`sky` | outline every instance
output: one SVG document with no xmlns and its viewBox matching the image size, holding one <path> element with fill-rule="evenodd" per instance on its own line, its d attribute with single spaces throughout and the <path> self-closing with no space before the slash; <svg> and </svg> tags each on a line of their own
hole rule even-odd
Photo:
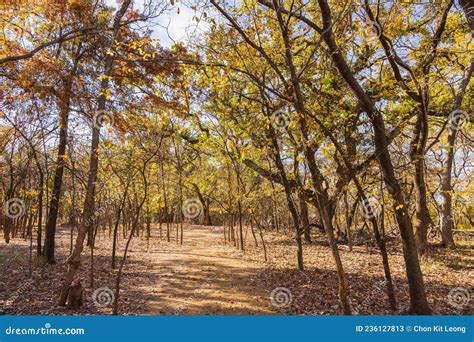
<svg viewBox="0 0 474 342">
<path fill-rule="evenodd" d="M 152 38 L 158 38 L 163 46 L 168 47 L 173 44 L 173 40 L 176 42 L 184 42 L 195 32 L 196 24 L 192 19 L 195 14 L 195 11 L 181 2 L 176 2 L 174 6 L 170 6 L 170 10 L 160 16 L 156 21 L 157 25 L 152 28 L 153 31 Z M 144 0 L 134 0 L 134 8 L 143 8 Z M 117 8 L 117 0 L 104 0 L 108 5 Z M 168 33 L 164 27 L 160 27 L 159 25 L 164 26 L 168 26 Z M 199 28 L 203 28 L 203 24 L 199 24 Z M 172 39 L 168 38 L 168 34 L 170 35 Z M 178 12 L 178 7 L 179 9 L 179 15 Z"/>
</svg>

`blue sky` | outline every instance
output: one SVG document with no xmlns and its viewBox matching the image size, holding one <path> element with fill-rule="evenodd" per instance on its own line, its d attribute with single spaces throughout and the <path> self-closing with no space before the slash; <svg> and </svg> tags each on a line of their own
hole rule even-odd
<svg viewBox="0 0 474 342">
<path fill-rule="evenodd" d="M 157 25 L 152 28 L 153 32 L 152 37 L 160 40 L 163 46 L 169 46 L 173 44 L 173 40 L 176 42 L 186 42 L 190 36 L 196 33 L 196 21 L 191 20 L 195 14 L 195 11 L 181 2 L 176 2 L 174 6 L 170 6 L 170 10 L 162 14 L 156 21 Z M 142 8 L 143 6 L 144 0 L 134 0 L 134 8 Z M 108 5 L 117 8 L 117 0 L 104 0 Z M 204 23 L 200 23 L 198 29 L 202 29 L 205 25 Z M 165 27 L 168 26 L 168 32 L 167 34 Z M 177 13 L 178 7 L 180 14 Z M 170 35 L 172 39 L 167 36 Z"/>
</svg>

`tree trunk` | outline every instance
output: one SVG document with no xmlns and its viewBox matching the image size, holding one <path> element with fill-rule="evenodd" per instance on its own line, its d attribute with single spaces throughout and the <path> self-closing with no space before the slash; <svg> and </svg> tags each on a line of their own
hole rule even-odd
<svg viewBox="0 0 474 342">
<path fill-rule="evenodd" d="M 442 241 L 442 246 L 450 248 L 455 248 L 455 243 L 453 237 L 453 232 L 454 226 L 452 208 L 452 199 L 451 195 L 452 191 L 452 171 L 454 159 L 454 155 L 456 136 L 459 129 L 458 120 L 456 115 L 451 114 L 448 120 L 447 157 L 443 167 L 441 184 L 440 188 L 441 192 L 441 203 L 440 222 Z M 464 78 L 459 91 L 455 99 L 452 113 L 456 113 L 461 108 L 463 97 L 474 70 L 474 61 L 471 61 L 470 67 L 465 78 Z M 472 22 L 474 25 L 474 18 Z"/>
<path fill-rule="evenodd" d="M 425 254 L 427 250 L 428 244 L 427 238 L 428 232 L 428 226 L 432 221 L 430 217 L 429 212 L 427 205 L 426 188 L 424 173 L 424 160 L 421 156 L 420 159 L 415 162 L 415 174 L 416 202 L 415 227 L 416 231 L 415 239 L 418 253 L 421 256 Z"/>
<path fill-rule="evenodd" d="M 84 241 L 90 225 L 92 224 L 91 219 L 93 215 L 94 209 L 95 183 L 96 184 L 99 160 L 98 158 L 99 148 L 98 150 L 100 135 L 100 126 L 93 125 L 91 142 L 89 170 L 84 208 L 83 216 L 76 240 L 76 243 L 73 252 L 69 257 L 67 261 L 68 265 L 68 269 L 64 279 L 59 297 L 58 303 L 61 307 L 65 305 L 69 288 L 80 265 Z M 113 40 L 118 39 L 121 20 L 132 0 L 124 0 L 114 19 L 113 34 Z M 109 87 L 109 81 L 107 77 L 101 80 L 100 93 L 98 103 L 98 111 L 103 111 L 106 107 L 106 99 L 105 95 L 106 91 Z M 104 74 L 108 75 L 112 69 L 113 61 L 113 56 L 107 55 L 105 61 Z"/>
<path fill-rule="evenodd" d="M 297 243 L 297 255 L 298 267 L 299 271 L 304 271 L 303 250 L 302 243 L 299 226 L 299 222 L 298 215 L 292 196 L 291 191 L 284 166 L 280 154 L 280 150 L 273 127 L 270 124 L 269 131 L 269 135 L 274 149 L 274 153 L 275 163 L 280 174 L 282 181 L 284 189 L 288 207 L 293 221 L 295 232 L 295 239 Z"/>
<path fill-rule="evenodd" d="M 358 83 L 348 66 L 343 56 L 341 51 L 335 41 L 332 30 L 332 20 L 329 6 L 326 0 L 318 0 L 323 19 L 323 27 L 322 36 L 328 47 L 330 55 L 341 75 L 351 89 L 370 118 L 374 129 L 374 141 L 376 154 L 383 173 L 383 178 L 389 193 L 394 201 L 393 207 L 403 243 L 404 256 L 409 287 L 411 307 L 410 312 L 416 314 L 430 314 L 431 311 L 428 305 L 423 278 L 419 263 L 414 236 L 413 229 L 406 202 L 403 196 L 400 185 L 395 176 L 391 158 L 388 149 L 388 145 L 387 136 L 383 120 L 377 111 L 373 102 Z"/>
<path fill-rule="evenodd" d="M 254 226 L 251 218 L 248 223 L 250 224 L 251 232 L 254 240 L 255 246 L 256 247 L 258 247 L 258 243 L 254 229 Z"/>
<path fill-rule="evenodd" d="M 309 221 L 308 210 L 308 206 L 304 197 L 303 191 L 299 191 L 299 195 L 300 213 L 301 220 L 304 237 L 306 243 L 311 243 L 311 238 Z"/>
<path fill-rule="evenodd" d="M 60 105 L 59 130 L 59 141 L 57 157 L 57 164 L 55 172 L 51 201 L 50 202 L 48 216 L 45 228 L 45 237 L 44 254 L 46 263 L 51 264 L 55 262 L 55 237 L 57 220 L 59 208 L 59 204 L 61 195 L 62 181 L 66 159 L 66 153 L 69 115 L 70 97 L 72 89 L 72 80 L 65 80 L 64 92 L 62 95 L 64 98 L 60 100 Z"/>
<path fill-rule="evenodd" d="M 245 252 L 244 240 L 243 235 L 243 230 L 242 215 L 243 217 L 242 208 L 242 204 L 240 198 L 240 196 L 237 202 L 238 206 L 239 222 L 239 228 L 240 242 L 240 246 L 242 251 Z"/>
<path fill-rule="evenodd" d="M 133 221 L 129 236 L 126 244 L 124 252 L 117 275 L 115 287 L 115 295 L 113 309 L 113 315 L 118 315 L 118 304 L 120 296 L 120 284 L 123 267 L 126 261 L 128 251 L 131 240 L 138 225 L 141 210 L 147 198 L 148 192 L 148 185 L 145 173 L 146 169 L 147 162 L 145 162 L 141 171 L 142 176 L 144 184 L 144 194 L 142 199 L 137 208 L 135 217 Z"/>
<path fill-rule="evenodd" d="M 427 250 L 427 245 L 428 225 L 432 222 L 427 205 L 426 186 L 425 182 L 424 167 L 425 152 L 428 133 L 428 122 L 424 103 L 420 108 L 414 130 L 414 135 L 410 145 L 410 156 L 415 168 L 415 173 L 416 203 L 415 225 L 416 233 L 415 237 L 418 253 L 421 256 L 425 254 Z"/>
<path fill-rule="evenodd" d="M 118 237 L 118 230 L 120 221 L 120 217 L 124 207 L 126 198 L 127 197 L 128 189 L 130 183 L 128 181 L 124 191 L 122 199 L 120 202 L 115 222 L 113 234 L 113 240 L 112 255 L 111 268 L 115 270 L 116 264 L 116 249 Z"/>
</svg>

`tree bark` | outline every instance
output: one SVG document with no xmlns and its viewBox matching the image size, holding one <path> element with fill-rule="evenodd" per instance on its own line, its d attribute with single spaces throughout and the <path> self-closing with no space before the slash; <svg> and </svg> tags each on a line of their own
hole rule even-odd
<svg viewBox="0 0 474 342">
<path fill-rule="evenodd" d="M 415 168 L 415 176 L 416 202 L 415 229 L 416 233 L 415 238 L 418 254 L 421 256 L 425 254 L 427 250 L 427 245 L 428 225 L 432 222 L 427 205 L 425 174 L 424 170 L 425 166 L 425 152 L 428 133 L 428 123 L 425 106 L 421 105 L 415 126 L 413 138 L 411 144 L 410 156 Z"/>
<path fill-rule="evenodd" d="M 372 100 L 364 91 L 350 70 L 343 56 L 341 51 L 335 42 L 332 30 L 332 20 L 329 6 L 326 0 L 318 0 L 323 19 L 323 30 L 319 29 L 326 44 L 329 50 L 330 55 L 340 74 L 358 99 L 361 105 L 367 113 L 372 123 L 374 130 L 374 141 L 376 153 L 380 165 L 383 172 L 383 178 L 389 192 L 394 201 L 393 208 L 400 232 L 403 244 L 404 256 L 409 287 L 411 308 L 410 306 L 410 312 L 416 314 L 430 314 L 431 311 L 428 305 L 423 278 L 419 262 L 412 225 L 409 214 L 406 201 L 403 196 L 400 185 L 395 176 L 391 158 L 388 149 L 388 141 L 383 119 L 376 109 Z"/>
<path fill-rule="evenodd" d="M 57 161 L 51 198 L 49 208 L 48 216 L 45 228 L 45 237 L 44 254 L 46 263 L 51 264 L 55 262 L 55 237 L 61 192 L 64 169 L 66 161 L 66 154 L 69 114 L 70 100 L 72 88 L 72 80 L 68 79 L 64 81 L 64 88 L 59 101 L 60 105 L 59 128 L 59 140 L 57 156 Z"/>
<path fill-rule="evenodd" d="M 127 197 L 128 189 L 130 183 L 128 182 L 127 182 L 123 195 L 123 196 L 120 202 L 115 222 L 113 234 L 113 240 L 112 255 L 111 268 L 115 270 L 116 258 L 116 249 L 118 237 L 118 230 L 120 221 L 120 217 L 124 207 L 126 198 Z"/>
<path fill-rule="evenodd" d="M 68 265 L 68 269 L 63 282 L 59 297 L 58 304 L 64 306 L 67 299 L 68 290 L 81 263 L 81 256 L 86 235 L 90 225 L 92 224 L 91 219 L 93 214 L 94 208 L 95 185 L 97 177 L 99 159 L 98 158 L 98 150 L 100 135 L 100 126 L 93 125 L 92 134 L 90 156 L 89 172 L 87 186 L 83 215 L 81 224 L 78 233 L 75 246 L 73 252 L 67 260 Z M 115 15 L 113 27 L 113 40 L 111 43 L 119 37 L 120 24 L 121 20 L 130 4 L 132 0 L 124 0 L 120 8 Z M 106 98 L 104 94 L 109 87 L 109 81 L 106 76 L 101 82 L 99 99 L 98 102 L 98 111 L 103 111 L 106 107 Z M 105 61 L 104 74 L 108 75 L 112 69 L 114 59 L 113 55 L 107 55 Z"/>
<path fill-rule="evenodd" d="M 273 0 L 273 3 L 281 31 L 285 47 L 285 55 L 286 63 L 290 73 L 292 89 L 295 98 L 294 105 L 298 115 L 298 119 L 303 140 L 305 158 L 309 168 L 313 187 L 316 193 L 315 200 L 315 205 L 319 210 L 326 232 L 328 240 L 336 265 L 338 280 L 338 290 L 340 303 L 344 314 L 351 315 L 351 310 L 349 299 L 349 290 L 340 255 L 337 246 L 332 222 L 333 210 L 331 210 L 332 204 L 328 199 L 325 191 L 322 186 L 324 180 L 315 162 L 314 151 L 311 144 L 307 130 L 306 115 L 304 105 L 304 97 L 299 84 L 298 78 L 291 51 L 291 45 L 288 33 L 288 29 L 282 16 L 278 0 Z"/>
<path fill-rule="evenodd" d="M 298 214 L 292 197 L 291 190 L 287 177 L 285 169 L 280 156 L 280 150 L 273 127 L 270 124 L 269 129 L 269 136 L 272 142 L 274 153 L 275 163 L 280 174 L 282 180 L 286 198 L 288 207 L 290 211 L 294 226 L 295 230 L 295 239 L 297 243 L 297 253 L 298 269 L 303 272 L 304 268 L 303 255 L 303 250 L 299 226 Z"/>
<path fill-rule="evenodd" d="M 459 130 L 459 126 L 454 115 L 450 115 L 448 119 L 447 157 L 443 169 L 440 189 L 441 191 L 441 200 L 440 223 L 442 242 L 442 246 L 454 249 L 455 245 L 453 234 L 454 225 L 452 207 L 452 175 L 456 137 Z M 461 108 L 464 94 L 469 83 L 474 69 L 474 59 L 470 65 L 467 74 L 463 80 L 459 91 L 455 99 L 453 109 L 453 113 Z"/>
<path fill-rule="evenodd" d="M 299 195 L 300 214 L 301 218 L 302 228 L 305 242 L 307 243 L 311 243 L 311 238 L 308 211 L 308 206 L 305 199 L 304 195 L 300 190 Z"/>
</svg>

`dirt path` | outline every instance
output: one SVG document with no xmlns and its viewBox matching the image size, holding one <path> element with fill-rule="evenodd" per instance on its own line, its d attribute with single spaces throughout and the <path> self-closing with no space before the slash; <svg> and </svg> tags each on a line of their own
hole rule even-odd
<svg viewBox="0 0 474 342">
<path fill-rule="evenodd" d="M 248 235 L 245 254 L 230 246 L 223 245 L 222 227 L 186 226 L 184 233 L 184 245 L 177 244 L 173 238 L 171 243 L 159 238 L 158 227 L 153 225 L 152 238 L 147 242 L 145 235 L 133 237 L 122 278 L 118 313 L 124 315 L 251 314 L 332 315 L 343 314 L 338 306 L 337 289 L 337 277 L 332 257 L 324 236 L 314 236 L 313 243 L 304 246 L 305 272 L 299 272 L 296 267 L 296 246 L 288 235 L 266 232 L 265 237 L 268 254 L 268 263 L 264 264 L 261 246 L 255 247 Z M 70 250 L 70 231 L 65 227 L 60 227 L 57 237 L 57 264 L 44 267 L 34 258 L 33 278 L 29 276 L 29 241 L 18 237 L 8 245 L 0 240 L 0 314 L 45 315 L 111 315 L 112 305 L 98 306 L 94 299 L 94 292 L 101 288 L 114 289 L 117 270 L 111 270 L 112 239 L 106 229 L 97 234 L 94 256 L 94 284 L 91 284 L 91 267 L 90 248 L 85 248 L 81 267 L 76 277 L 82 281 L 84 291 L 82 308 L 74 311 L 56 305 L 59 287 L 67 267 L 66 261 Z M 389 246 L 390 261 L 399 307 L 396 312 L 392 312 L 387 304 L 383 283 L 383 270 L 376 246 L 355 246 L 351 253 L 341 247 L 341 255 L 351 291 L 351 302 L 355 312 L 362 314 L 405 314 L 409 304 L 409 294 L 401 245 L 393 241 Z M 450 304 L 450 292 L 454 289 L 469 289 L 473 287 L 472 271 L 473 259 L 472 242 L 459 243 L 456 251 L 432 247 L 428 256 L 421 263 L 429 301 L 434 313 L 442 315 L 472 314 L 468 307 L 458 308 Z M 269 301 L 270 291 L 284 286 L 290 293 L 290 305 L 274 308 Z M 126 242 L 120 233 L 117 254 L 119 263 Z"/>
<path fill-rule="evenodd" d="M 240 253 L 233 247 L 222 245 L 222 231 L 208 227 L 198 226 L 187 226 L 185 231 L 184 244 L 180 245 L 173 242 L 162 242 L 157 246 L 150 247 L 146 257 L 147 261 L 145 282 L 141 281 L 133 287 L 137 295 L 145 299 L 146 305 L 143 313 L 152 315 L 169 314 L 196 314 L 200 315 L 213 314 L 271 314 L 276 312 L 272 310 L 269 299 L 269 293 L 259 286 L 256 279 L 263 266 L 243 259 Z M 132 251 L 131 256 L 136 253 Z"/>
</svg>

